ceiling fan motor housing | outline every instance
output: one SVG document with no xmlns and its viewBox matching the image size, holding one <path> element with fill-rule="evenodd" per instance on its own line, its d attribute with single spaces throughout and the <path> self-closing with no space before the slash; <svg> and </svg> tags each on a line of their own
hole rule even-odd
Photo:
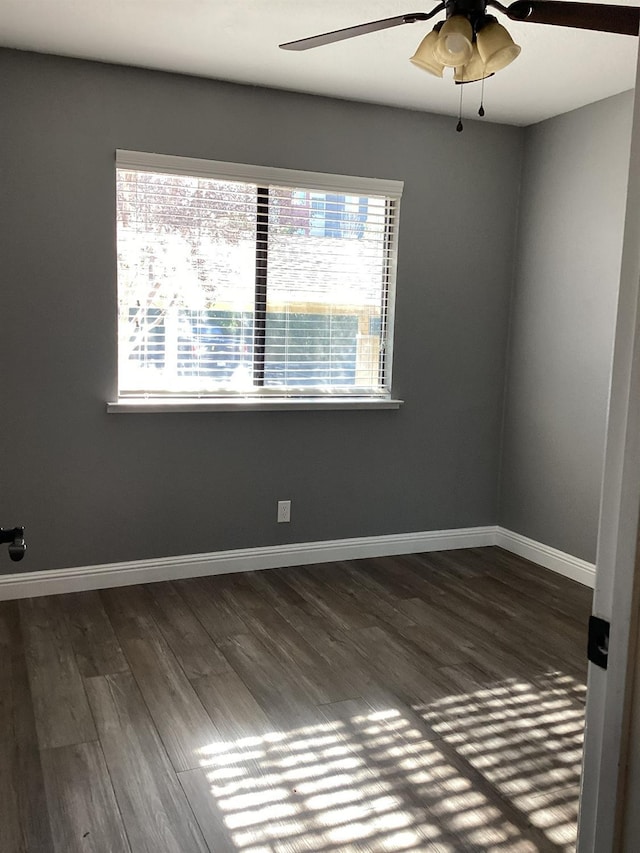
<svg viewBox="0 0 640 853">
<path fill-rule="evenodd" d="M 446 5 L 446 15 L 447 19 L 454 16 L 459 15 L 467 18 L 470 22 L 473 29 L 474 35 L 488 22 L 486 10 L 487 4 L 486 0 L 447 0 Z"/>
</svg>

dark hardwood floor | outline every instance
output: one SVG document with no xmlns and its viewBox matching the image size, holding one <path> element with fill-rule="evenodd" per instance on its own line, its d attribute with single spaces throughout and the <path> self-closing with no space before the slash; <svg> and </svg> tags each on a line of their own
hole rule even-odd
<svg viewBox="0 0 640 853">
<path fill-rule="evenodd" d="M 506 853 L 574 851 L 584 712 L 586 627 L 591 591 L 494 547 L 281 569 L 0 603 L 0 852 L 9 853 L 288 853 L 295 851 L 500 851 Z"/>
</svg>

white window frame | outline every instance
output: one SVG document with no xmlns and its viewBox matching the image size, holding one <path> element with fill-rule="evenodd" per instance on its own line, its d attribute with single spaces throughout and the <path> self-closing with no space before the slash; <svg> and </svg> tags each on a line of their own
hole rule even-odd
<svg viewBox="0 0 640 853">
<path fill-rule="evenodd" d="M 258 393 L 187 396 L 183 395 L 143 396 L 123 395 L 107 405 L 107 411 L 116 413 L 139 412 L 226 410 L 355 409 L 398 408 L 403 401 L 392 398 L 391 389 L 398 228 L 399 206 L 404 184 L 400 181 L 339 175 L 261 166 L 255 166 L 171 155 L 123 150 L 117 149 L 115 161 L 117 169 L 122 169 L 236 181 L 268 186 L 272 185 L 323 192 L 334 192 L 357 196 L 384 196 L 393 202 L 395 228 L 392 228 L 386 286 L 386 331 L 384 365 L 385 388 L 383 393 L 373 396 L 325 395 L 290 395 L 276 389 L 264 389 Z"/>
</svg>

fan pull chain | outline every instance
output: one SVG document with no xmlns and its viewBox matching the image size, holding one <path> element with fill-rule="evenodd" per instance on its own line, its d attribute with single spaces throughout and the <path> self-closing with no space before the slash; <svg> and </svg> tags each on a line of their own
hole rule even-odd
<svg viewBox="0 0 640 853">
<path fill-rule="evenodd" d="M 484 98 L 484 88 L 485 78 L 483 77 L 481 84 L 481 101 L 478 113 L 479 117 L 484 117 L 485 113 L 483 104 Z"/>
<path fill-rule="evenodd" d="M 464 86 L 460 84 L 460 89 L 459 112 L 459 117 L 456 129 L 457 132 L 462 132 L 463 130 L 462 114 L 463 94 Z"/>
</svg>

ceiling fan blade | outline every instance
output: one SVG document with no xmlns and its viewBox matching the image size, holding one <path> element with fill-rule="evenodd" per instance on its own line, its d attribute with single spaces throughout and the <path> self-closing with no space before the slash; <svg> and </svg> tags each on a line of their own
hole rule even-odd
<svg viewBox="0 0 640 853">
<path fill-rule="evenodd" d="M 594 3 L 570 2 L 563 0 L 518 0 L 507 7 L 501 8 L 511 20 L 532 22 L 560 26 L 631 35 L 638 35 L 640 24 L 640 8 L 636 7 L 598 4 Z M 499 9 L 501 4 L 494 4 L 489 0 L 490 5 L 496 5 Z"/>
<path fill-rule="evenodd" d="M 441 2 L 435 9 L 428 13 L 420 12 L 406 14 L 362 24 L 282 44 L 278 47 L 287 50 L 304 50 L 333 43 L 338 41 L 373 32 L 419 21 L 425 21 L 437 14 L 445 8 L 445 3 Z"/>
</svg>

